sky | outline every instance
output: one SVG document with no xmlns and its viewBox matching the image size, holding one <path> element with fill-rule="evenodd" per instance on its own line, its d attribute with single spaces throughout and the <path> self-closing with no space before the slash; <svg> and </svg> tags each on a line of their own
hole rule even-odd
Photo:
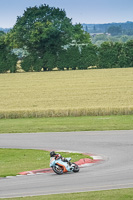
<svg viewBox="0 0 133 200">
<path fill-rule="evenodd" d="M 116 22 L 120 22 L 133 21 L 133 0 L 0 0 L 0 27 L 5 28 L 10 28 L 14 26 L 16 22 L 17 16 L 22 16 L 24 12 L 25 9 L 29 7 L 39 6 L 42 4 L 47 4 L 51 7 L 59 7 L 60 9 L 64 9 L 66 12 L 67 17 L 72 18 L 72 22 L 73 24 L 78 23 L 95 24 L 99 23 L 99 24 Z"/>
</svg>

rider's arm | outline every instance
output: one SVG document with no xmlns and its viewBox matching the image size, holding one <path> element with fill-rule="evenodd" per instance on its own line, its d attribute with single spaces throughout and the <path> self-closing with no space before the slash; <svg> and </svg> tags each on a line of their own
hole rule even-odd
<svg viewBox="0 0 133 200">
<path fill-rule="evenodd" d="M 56 161 L 58 159 L 62 159 L 62 156 L 60 154 L 56 154 L 55 157 Z"/>
<path fill-rule="evenodd" d="M 68 160 L 66 158 L 62 157 L 62 161 L 64 162 L 68 162 Z"/>
</svg>

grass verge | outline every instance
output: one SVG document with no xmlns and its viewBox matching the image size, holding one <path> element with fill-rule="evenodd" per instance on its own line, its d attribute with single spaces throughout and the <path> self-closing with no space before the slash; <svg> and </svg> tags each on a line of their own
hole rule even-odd
<svg viewBox="0 0 133 200">
<path fill-rule="evenodd" d="M 35 132 L 55 132 L 76 131 L 84 131 L 113 130 L 133 130 L 133 115 L 114 115 L 112 116 L 92 116 L 72 117 L 66 117 L 40 118 L 36 118 L 8 119 L 0 119 L 0 133 L 19 133 L 28 132 L 26 133 Z"/>
<path fill-rule="evenodd" d="M 50 158 L 49 153 L 48 151 L 38 150 L 31 150 L 13 149 L 0 149 L 0 177 L 11 176 L 13 176 L 23 171 L 27 171 L 39 169 L 49 168 L 49 162 Z M 77 161 L 82 158 L 90 158 L 89 156 L 80 154 L 78 153 L 67 153 L 61 152 L 61 155 L 64 157 L 71 157 L 73 162 Z"/>
<path fill-rule="evenodd" d="M 128 188 L 130 189 L 121 189 L 113 190 L 101 191 L 91 192 L 75 193 L 65 194 L 49 195 L 39 196 L 27 197 L 15 198 L 11 198 L 9 199 L 11 200 L 30 200 L 57 200 L 55 199 L 62 200 L 89 200 L 87 199 L 94 200 L 133 200 L 133 188 Z M 2 199 L 0 200 L 10 200 L 8 199 L 6 198 Z"/>
</svg>

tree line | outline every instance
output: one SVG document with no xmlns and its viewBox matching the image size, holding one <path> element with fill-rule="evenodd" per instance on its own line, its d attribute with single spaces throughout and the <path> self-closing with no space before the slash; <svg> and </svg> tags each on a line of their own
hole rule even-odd
<svg viewBox="0 0 133 200">
<path fill-rule="evenodd" d="M 113 36 L 106 34 L 93 34 L 92 36 L 91 34 L 91 39 L 92 43 L 98 46 L 99 46 L 104 42 L 106 41 L 111 42 L 116 42 L 125 43 L 130 40 L 133 40 L 133 35 L 131 36 L 125 35 L 117 36 Z"/>
<path fill-rule="evenodd" d="M 111 33 L 111 35 L 133 35 L 133 22 L 128 21 L 124 23 L 114 23 L 98 24 L 82 24 L 84 30 L 90 33 Z"/>
<path fill-rule="evenodd" d="M 37 61 L 30 55 L 23 59 L 21 65 L 23 70 L 28 72 L 29 71 L 42 71 L 42 67 L 45 72 L 46 70 L 50 71 L 56 68 L 59 70 L 70 69 L 75 70 L 88 69 L 88 67 L 105 68 L 124 68 L 133 67 L 133 40 L 123 44 L 121 43 L 115 42 L 117 43 L 110 42 L 106 42 L 102 43 L 100 47 L 96 47 L 98 46 L 91 44 L 83 45 L 71 45 L 67 48 L 60 51 L 58 55 L 55 56 L 55 55 L 48 52 L 47 53 L 43 59 L 39 58 Z M 45 66 L 43 68 L 43 66 L 44 61 L 45 62 Z"/>
<path fill-rule="evenodd" d="M 59 70 L 70 69 L 74 70 L 79 69 L 86 69 L 91 66 L 95 66 L 98 68 L 128 67 L 133 67 L 133 40 L 129 41 L 125 43 L 111 42 L 106 42 L 102 43 L 99 47 L 91 43 L 91 39 L 89 34 L 83 30 L 80 24 L 73 25 L 71 19 L 67 18 L 65 11 L 58 8 L 50 7 L 44 4 L 39 7 L 26 8 L 22 17 L 18 17 L 15 26 L 6 34 L 1 31 L 0 34 L 0 73 L 3 73 L 9 71 L 13 73 L 16 72 L 16 66 L 18 59 L 21 59 L 21 66 L 23 70 L 27 72 L 32 71 L 37 71 L 46 70 L 50 71 L 56 68 Z M 19 53 L 14 51 L 15 49 L 22 50 L 23 54 Z"/>
</svg>

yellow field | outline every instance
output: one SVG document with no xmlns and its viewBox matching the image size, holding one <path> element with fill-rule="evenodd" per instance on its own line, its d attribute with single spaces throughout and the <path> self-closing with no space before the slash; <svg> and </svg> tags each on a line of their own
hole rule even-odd
<svg viewBox="0 0 133 200">
<path fill-rule="evenodd" d="M 59 71 L 32 73 L 1 74 L 0 75 L 0 118 L 6 118 L 29 117 L 70 116 L 93 115 L 123 114 L 133 114 L 133 68 L 124 68 L 120 69 L 103 69 L 76 71 Z"/>
</svg>

